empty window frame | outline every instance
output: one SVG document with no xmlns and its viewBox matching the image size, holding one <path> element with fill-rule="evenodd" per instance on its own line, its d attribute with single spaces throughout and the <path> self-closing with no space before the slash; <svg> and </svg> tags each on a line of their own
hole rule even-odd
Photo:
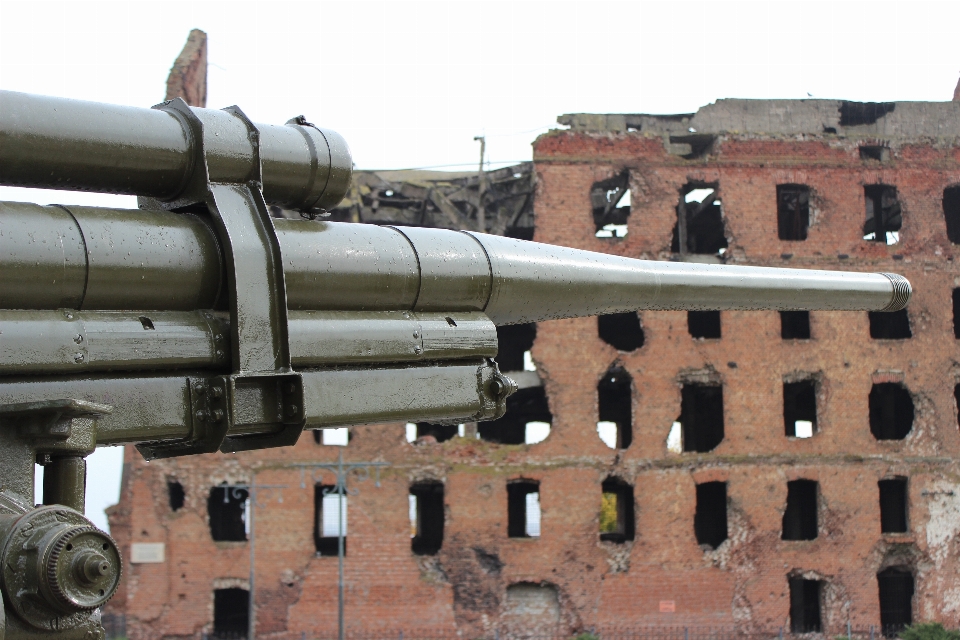
<svg viewBox="0 0 960 640">
<path fill-rule="evenodd" d="M 423 482 L 412 485 L 409 490 L 413 535 L 411 545 L 412 552 L 417 555 L 434 555 L 438 553 L 442 546 L 444 532 L 444 485 L 440 482 Z"/>
<path fill-rule="evenodd" d="M 960 288 L 955 288 L 952 292 L 953 325 L 954 334 L 955 338 L 960 339 Z"/>
<path fill-rule="evenodd" d="M 167 483 L 169 502 L 171 510 L 175 512 L 183 507 L 185 502 L 185 491 L 181 483 L 177 480 L 172 478 L 168 478 Z"/>
<path fill-rule="evenodd" d="M 800 577 L 789 577 L 790 601 L 790 612 L 791 632 L 796 634 L 803 633 L 818 633 L 822 631 L 821 609 L 822 581 L 807 579 Z"/>
<path fill-rule="evenodd" d="M 717 184 L 688 183 L 682 190 L 677 209 L 677 223 L 674 228 L 671 251 L 682 255 L 689 254 L 722 255 L 729 245 L 725 235 L 721 204 L 719 197 Z"/>
<path fill-rule="evenodd" d="M 315 488 L 315 501 L 314 534 L 315 548 L 318 555 L 323 556 L 337 556 L 340 532 L 342 531 L 344 555 L 347 550 L 347 528 L 348 497 L 338 495 L 336 486 L 317 484 Z"/>
<path fill-rule="evenodd" d="M 861 145 L 859 148 L 859 156 L 861 160 L 881 162 L 888 162 L 890 159 L 891 151 L 889 147 L 878 145 Z"/>
<path fill-rule="evenodd" d="M 792 382 L 784 382 L 783 387 L 784 421 L 786 437 L 805 438 L 811 437 L 817 431 L 817 408 L 816 404 L 817 386 L 816 380 L 810 379 Z"/>
<path fill-rule="evenodd" d="M 688 312 L 688 331 L 692 337 L 703 339 L 721 339 L 721 315 L 719 310 L 694 311 L 692 310 Z"/>
<path fill-rule="evenodd" d="M 900 383 L 874 383 L 869 396 L 869 415 L 871 432 L 877 440 L 902 440 L 908 435 L 912 428 L 914 417 L 914 405 L 910 392 Z"/>
<path fill-rule="evenodd" d="M 960 244 L 960 186 L 952 186 L 944 190 L 942 202 L 947 234 L 949 241 L 954 244 Z"/>
<path fill-rule="evenodd" d="M 807 340 L 811 338 L 810 321 L 810 315 L 809 311 L 780 311 L 781 329 L 781 337 L 785 340 Z"/>
<path fill-rule="evenodd" d="M 247 637 L 249 621 L 249 590 L 238 588 L 226 588 L 214 590 L 214 620 L 212 637 L 217 640 L 234 640 Z"/>
<path fill-rule="evenodd" d="M 502 372 L 522 371 L 529 368 L 526 364 L 530 357 L 529 353 L 536 337 L 536 323 L 497 326 L 498 352 L 496 360 Z"/>
<path fill-rule="evenodd" d="M 352 435 L 347 427 L 331 429 L 317 429 L 313 430 L 313 436 L 316 443 L 328 446 L 347 446 Z"/>
<path fill-rule="evenodd" d="M 784 184 L 776 186 L 777 196 L 778 236 L 780 240 L 795 241 L 802 241 L 807 239 L 807 232 L 809 225 L 809 211 L 810 189 L 807 185 L 791 184 Z"/>
<path fill-rule="evenodd" d="M 681 413 L 678 420 L 681 426 L 682 447 L 684 452 L 708 452 L 716 448 L 724 438 L 723 394 L 721 385 L 711 385 L 696 383 L 688 383 L 683 385 L 681 392 Z"/>
<path fill-rule="evenodd" d="M 877 577 L 879 592 L 880 615 L 882 634 L 888 637 L 895 637 L 913 622 L 912 607 L 915 588 L 914 576 L 910 570 L 904 567 L 890 567 L 878 573 Z"/>
<path fill-rule="evenodd" d="M 782 540 L 797 541 L 817 539 L 818 533 L 818 485 L 817 481 L 801 479 L 787 482 L 788 492 L 786 509 L 782 521 Z"/>
<path fill-rule="evenodd" d="M 600 540 L 621 543 L 634 540 L 635 536 L 635 505 L 633 487 L 619 478 L 609 478 L 602 483 L 600 523 Z"/>
<path fill-rule="evenodd" d="M 893 477 L 878 481 L 881 528 L 881 533 L 908 533 L 908 482 L 906 477 Z"/>
<path fill-rule="evenodd" d="M 615 437 L 611 448 L 622 449 L 628 448 L 632 441 L 632 378 L 622 367 L 611 367 L 597 385 L 598 407 L 598 431 L 602 437 L 605 433 L 615 429 Z"/>
<path fill-rule="evenodd" d="M 418 439 L 427 436 L 432 436 L 438 443 L 447 441 L 458 435 L 458 425 L 445 425 L 422 422 L 416 424 L 416 438 Z"/>
<path fill-rule="evenodd" d="M 246 512 L 248 493 L 247 488 L 223 484 L 212 488 L 208 498 L 208 512 L 211 534 L 213 541 L 247 541 L 246 526 Z"/>
<path fill-rule="evenodd" d="M 883 243 L 890 245 L 898 243 L 900 231 L 902 224 L 902 212 L 897 193 L 896 187 L 889 185 L 877 184 L 864 186 L 864 191 L 866 211 L 866 221 L 863 228 L 864 240 Z"/>
<path fill-rule="evenodd" d="M 629 182 L 629 171 L 624 171 L 616 177 L 595 183 L 591 189 L 590 196 L 594 222 L 596 230 L 596 238 L 621 238 L 626 236 L 628 229 L 627 222 L 631 212 L 631 204 Z"/>
<path fill-rule="evenodd" d="M 870 331 L 871 339 L 899 340 L 912 338 L 912 334 L 907 309 L 902 309 L 897 311 L 885 312 L 874 311 L 868 312 Z"/>
<path fill-rule="evenodd" d="M 522 388 L 507 398 L 505 415 L 497 420 L 477 423 L 477 432 L 480 439 L 490 442 L 514 445 L 527 443 L 528 434 L 549 432 L 549 425 L 553 422 L 544 388 L 540 386 Z"/>
<path fill-rule="evenodd" d="M 635 312 L 598 315 L 598 334 L 602 340 L 620 351 L 628 352 L 633 351 L 643 346 L 645 338 L 639 315 Z"/>
<path fill-rule="evenodd" d="M 517 480 L 507 483 L 508 511 L 508 536 L 514 538 L 540 537 L 540 506 L 539 483 L 531 480 Z"/>
<path fill-rule="evenodd" d="M 727 500 L 727 483 L 718 481 L 701 483 L 696 485 L 696 508 L 694 520 L 695 533 L 698 544 L 708 546 L 713 549 L 718 548 L 728 537 Z"/>
</svg>

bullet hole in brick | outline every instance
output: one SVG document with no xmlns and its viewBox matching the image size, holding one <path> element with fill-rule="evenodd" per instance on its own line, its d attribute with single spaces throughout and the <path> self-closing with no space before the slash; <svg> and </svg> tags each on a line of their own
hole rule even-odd
<svg viewBox="0 0 960 640">
<path fill-rule="evenodd" d="M 169 502 L 171 510 L 175 512 L 182 508 L 184 506 L 185 498 L 185 492 L 181 483 L 175 479 L 168 479 L 167 483 Z"/>
<path fill-rule="evenodd" d="M 908 488 L 907 477 L 895 477 L 878 481 L 880 506 L 881 526 L 882 533 L 906 533 L 908 529 L 907 509 L 908 505 Z"/>
<path fill-rule="evenodd" d="M 689 254 L 722 255 L 728 247 L 728 242 L 725 236 L 721 204 L 718 195 L 718 184 L 695 183 L 691 182 L 683 187 L 677 209 L 677 223 L 674 228 L 671 247 L 671 251 L 682 255 Z"/>
<path fill-rule="evenodd" d="M 952 244 L 960 244 L 960 186 L 955 186 L 944 189 L 942 203 L 948 238 Z"/>
<path fill-rule="evenodd" d="M 912 336 L 908 314 L 906 308 L 901 310 L 889 312 L 882 312 L 872 311 L 868 313 L 870 328 L 870 335 L 872 339 L 884 339 L 891 340 L 910 339 Z"/>
<path fill-rule="evenodd" d="M 145 316 L 141 316 L 138 318 L 144 330 L 155 330 L 155 327 L 151 319 Z"/>
<path fill-rule="evenodd" d="M 911 571 L 904 567 L 890 567 L 877 574 L 879 597 L 881 628 L 883 635 L 889 637 L 895 637 L 913 622 L 912 607 L 915 588 L 914 577 Z"/>
<path fill-rule="evenodd" d="M 903 440 L 912 429 L 914 417 L 914 404 L 908 390 L 899 383 L 875 383 L 872 388 L 869 397 L 869 411 L 871 432 L 877 440 Z"/>
<path fill-rule="evenodd" d="M 790 599 L 790 624 L 792 633 L 818 633 L 822 631 L 821 610 L 822 581 L 806 579 L 799 577 L 789 577 Z"/>
<path fill-rule="evenodd" d="M 609 424 L 614 425 L 615 433 L 611 448 L 622 449 L 628 448 L 632 441 L 632 377 L 621 367 L 611 367 L 597 385 L 598 403 L 598 433 L 604 435 L 600 425 L 608 422 L 603 429 L 610 430 Z M 611 442 L 605 442 L 610 446 Z"/>
<path fill-rule="evenodd" d="M 790 339 L 795 340 L 806 340 L 811 338 L 810 323 L 810 316 L 809 311 L 780 311 L 781 328 L 781 337 L 786 340 Z"/>
<path fill-rule="evenodd" d="M 214 590 L 214 613 L 213 640 L 220 640 L 245 638 L 248 632 L 249 618 L 249 593 L 247 589 L 233 588 Z"/>
<path fill-rule="evenodd" d="M 798 541 L 803 540 L 815 540 L 818 535 L 818 482 L 811 480 L 801 480 L 787 482 L 788 492 L 786 509 L 782 521 L 782 540 Z"/>
<path fill-rule="evenodd" d="M 625 171 L 613 178 L 595 183 L 591 188 L 590 197 L 597 238 L 621 238 L 626 236 L 628 231 L 627 220 L 631 212 L 631 202 L 629 184 L 629 172 Z"/>
<path fill-rule="evenodd" d="M 776 186 L 777 193 L 778 234 L 779 240 L 802 241 L 807 239 L 807 232 L 809 225 L 809 210 L 810 188 L 804 185 L 794 184 L 785 184 Z"/>
<path fill-rule="evenodd" d="M 893 245 L 899 243 L 899 236 L 902 223 L 902 210 L 898 198 L 896 187 L 890 185 L 876 184 L 864 186 L 864 192 L 866 212 L 866 221 L 863 228 L 863 239 L 865 240 Z"/>
<path fill-rule="evenodd" d="M 508 536 L 516 538 L 540 537 L 540 508 L 539 483 L 531 480 L 516 480 L 507 483 L 508 509 Z"/>
<path fill-rule="evenodd" d="M 246 528 L 246 512 L 248 493 L 246 488 L 238 487 L 225 484 L 211 488 L 208 500 L 208 512 L 211 534 L 213 541 L 247 541 Z"/>
<path fill-rule="evenodd" d="M 721 318 L 720 311 L 710 310 L 706 311 L 688 311 L 688 330 L 691 336 L 695 338 L 706 339 L 721 339 Z"/>
<path fill-rule="evenodd" d="M 344 555 L 347 551 L 347 535 L 348 531 L 347 520 L 349 499 L 347 495 L 339 496 L 336 485 L 323 485 L 319 484 L 315 486 L 314 505 L 315 510 L 314 519 L 314 538 L 316 553 L 321 556 L 338 556 L 339 536 L 342 530 Z"/>
<path fill-rule="evenodd" d="M 816 381 L 811 379 L 783 384 L 784 419 L 786 437 L 805 438 L 811 437 L 817 430 Z"/>
<path fill-rule="evenodd" d="M 609 314 L 597 316 L 598 332 L 600 338 L 618 350 L 628 352 L 633 351 L 643 346 L 645 338 L 638 313 L 634 312 Z"/>
<path fill-rule="evenodd" d="M 444 531 L 444 486 L 441 482 L 425 482 L 415 484 L 410 487 L 411 519 L 412 530 L 411 551 L 417 555 L 436 555 L 442 547 Z"/>
<path fill-rule="evenodd" d="M 528 432 L 532 442 L 540 441 L 533 435 L 543 435 L 544 423 L 548 434 L 552 419 L 544 388 L 541 386 L 522 388 L 506 399 L 506 411 L 503 417 L 493 421 L 477 423 L 477 432 L 480 439 L 501 444 L 524 444 L 528 442 Z M 537 426 L 531 423 L 542 423 Z"/>
<path fill-rule="evenodd" d="M 429 436 L 435 438 L 438 443 L 447 441 L 458 435 L 458 425 L 445 425 L 422 422 L 416 424 L 416 435 L 417 439 Z"/>
<path fill-rule="evenodd" d="M 954 288 L 952 294 L 953 322 L 954 337 L 960 340 L 960 288 Z"/>
<path fill-rule="evenodd" d="M 884 103 L 843 101 L 839 109 L 840 117 L 839 125 L 844 127 L 849 126 L 855 126 L 875 124 L 878 119 L 894 111 L 896 104 L 891 102 Z"/>
<path fill-rule="evenodd" d="M 619 478 L 609 478 L 601 484 L 600 540 L 618 543 L 634 540 L 635 536 L 635 508 L 633 487 Z"/>
<path fill-rule="evenodd" d="M 861 160 L 875 161 L 880 162 L 887 162 L 890 158 L 890 148 L 885 146 L 877 145 L 861 145 L 859 148 L 859 156 Z"/>
<path fill-rule="evenodd" d="M 497 327 L 498 353 L 496 360 L 502 372 L 525 371 L 525 354 L 531 350 L 536 336 L 536 323 L 509 325 Z"/>
<path fill-rule="evenodd" d="M 708 452 L 716 448 L 724 438 L 723 386 L 689 383 L 683 385 L 681 392 L 681 414 L 677 421 L 681 426 L 682 447 L 684 452 Z"/>
<path fill-rule="evenodd" d="M 727 483 L 718 481 L 696 484 L 696 508 L 694 522 L 695 533 L 698 544 L 708 546 L 712 549 L 718 548 L 728 537 L 727 504 Z"/>
</svg>

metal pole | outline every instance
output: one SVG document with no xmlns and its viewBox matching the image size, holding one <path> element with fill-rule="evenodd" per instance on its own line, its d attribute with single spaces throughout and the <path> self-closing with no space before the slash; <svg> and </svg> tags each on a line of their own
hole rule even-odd
<svg viewBox="0 0 960 640">
<path fill-rule="evenodd" d="M 477 136 L 473 139 L 480 142 L 480 161 L 478 173 L 478 193 L 477 230 L 481 233 L 486 233 L 485 209 L 483 199 L 486 189 L 484 168 L 485 142 L 485 136 Z"/>
<path fill-rule="evenodd" d="M 256 502 L 255 471 L 251 471 L 251 481 L 248 494 L 249 514 L 249 574 L 248 607 L 248 640 L 254 640 L 255 636 L 255 541 L 254 514 Z"/>
<path fill-rule="evenodd" d="M 344 546 L 343 523 L 343 510 L 344 488 L 345 480 L 343 472 L 342 447 L 338 452 L 338 470 L 337 474 L 338 510 L 338 640 L 344 640 Z"/>
</svg>

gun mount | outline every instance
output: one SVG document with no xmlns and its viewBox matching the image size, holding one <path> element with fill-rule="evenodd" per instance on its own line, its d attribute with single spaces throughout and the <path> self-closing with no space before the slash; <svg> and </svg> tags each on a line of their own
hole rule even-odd
<svg viewBox="0 0 960 640">
<path fill-rule="evenodd" d="M 267 202 L 313 214 L 339 203 L 350 183 L 351 159 L 343 138 L 297 117 L 282 126 L 255 125 L 235 106 L 222 111 L 191 108 L 176 99 L 150 110 L 0 92 L 0 184 L 139 195 L 140 210 L 0 203 L 0 542 L 4 565 L 0 638 L 88 638 L 101 634 L 97 611 L 120 583 L 120 556 L 113 541 L 82 518 L 86 456 L 99 446 L 133 443 L 148 458 L 293 445 L 306 429 L 392 421 L 448 423 L 494 419 L 504 414 L 506 398 L 517 386 L 496 367 L 497 325 L 648 309 L 898 310 L 909 302 L 911 284 L 897 275 L 643 261 L 470 232 L 270 218 Z M 46 464 L 43 506 L 31 510 L 34 461 Z"/>
</svg>

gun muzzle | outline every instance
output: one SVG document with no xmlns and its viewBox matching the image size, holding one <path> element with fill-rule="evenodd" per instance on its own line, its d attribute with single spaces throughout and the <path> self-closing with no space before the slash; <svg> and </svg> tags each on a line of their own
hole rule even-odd
<svg viewBox="0 0 960 640">
<path fill-rule="evenodd" d="M 296 311 L 482 312 L 498 325 L 649 309 L 897 310 L 906 307 L 911 295 L 910 283 L 901 275 L 651 261 L 634 259 L 471 232 L 296 220 L 276 220 L 289 308 Z M 0 203 L 4 242 L 0 251 L 0 309 L 152 310 L 185 311 L 216 308 L 224 287 L 223 249 L 203 217 L 165 212 Z"/>
</svg>

